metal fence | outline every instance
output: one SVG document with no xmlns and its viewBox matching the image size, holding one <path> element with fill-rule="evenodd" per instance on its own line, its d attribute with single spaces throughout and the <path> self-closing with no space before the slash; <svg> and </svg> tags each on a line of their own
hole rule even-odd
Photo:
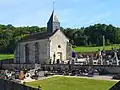
<svg viewBox="0 0 120 90">
<path fill-rule="evenodd" d="M 21 84 L 14 82 L 2 79 L 0 79 L 0 90 L 40 90 L 42 89 L 38 89 L 34 88 Z"/>
</svg>

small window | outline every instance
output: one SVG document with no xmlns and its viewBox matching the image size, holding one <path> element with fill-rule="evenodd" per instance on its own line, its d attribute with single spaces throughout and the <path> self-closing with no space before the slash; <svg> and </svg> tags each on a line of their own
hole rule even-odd
<svg viewBox="0 0 120 90">
<path fill-rule="evenodd" d="M 61 48 L 60 44 L 59 46 L 58 44 L 58 48 Z"/>
<path fill-rule="evenodd" d="M 95 61 L 94 64 L 97 64 Z"/>
</svg>

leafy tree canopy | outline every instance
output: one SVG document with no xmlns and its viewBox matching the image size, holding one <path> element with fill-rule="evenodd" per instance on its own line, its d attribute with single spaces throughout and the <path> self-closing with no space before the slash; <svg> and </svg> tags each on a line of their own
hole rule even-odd
<svg viewBox="0 0 120 90">
<path fill-rule="evenodd" d="M 120 44 L 120 28 L 118 27 L 116 27 L 110 24 L 111 25 L 101 24 L 97 24 L 93 25 L 88 26 L 90 27 L 73 28 L 65 28 L 61 27 L 61 29 L 64 33 L 70 40 L 71 43 L 76 46 L 89 46 L 87 45 L 91 46 L 93 45 L 95 46 L 99 46 L 103 45 L 103 35 L 104 37 L 105 43 L 106 45 L 113 44 Z M 24 36 L 29 35 L 34 33 L 43 32 L 47 30 L 46 27 L 30 26 L 32 27 L 26 26 L 28 27 L 15 27 L 10 24 L 6 25 L 0 25 L 0 53 L 13 53 L 16 45 L 17 44 L 19 40 L 21 40 Z"/>
</svg>

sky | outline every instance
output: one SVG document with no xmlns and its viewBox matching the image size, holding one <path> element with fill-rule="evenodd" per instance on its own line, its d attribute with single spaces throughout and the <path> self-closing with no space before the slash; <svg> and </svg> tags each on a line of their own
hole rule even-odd
<svg viewBox="0 0 120 90">
<path fill-rule="evenodd" d="M 67 28 L 75 28 L 86 27 L 90 25 L 93 25 L 98 23 L 111 24 L 115 26 L 120 27 L 120 0 L 55 0 L 55 12 L 60 22 L 62 27 Z M 0 0 L 0 24 L 6 24 L 4 25 L 11 24 L 18 27 L 21 26 L 34 26 L 45 27 L 53 9 L 53 0 Z"/>
</svg>

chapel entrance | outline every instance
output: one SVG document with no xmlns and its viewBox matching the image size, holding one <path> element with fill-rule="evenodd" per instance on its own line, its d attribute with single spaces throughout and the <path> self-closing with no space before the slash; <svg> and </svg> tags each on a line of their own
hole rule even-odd
<svg viewBox="0 0 120 90">
<path fill-rule="evenodd" d="M 62 61 L 62 52 L 57 52 L 57 64 L 60 64 L 60 61 Z"/>
</svg>

